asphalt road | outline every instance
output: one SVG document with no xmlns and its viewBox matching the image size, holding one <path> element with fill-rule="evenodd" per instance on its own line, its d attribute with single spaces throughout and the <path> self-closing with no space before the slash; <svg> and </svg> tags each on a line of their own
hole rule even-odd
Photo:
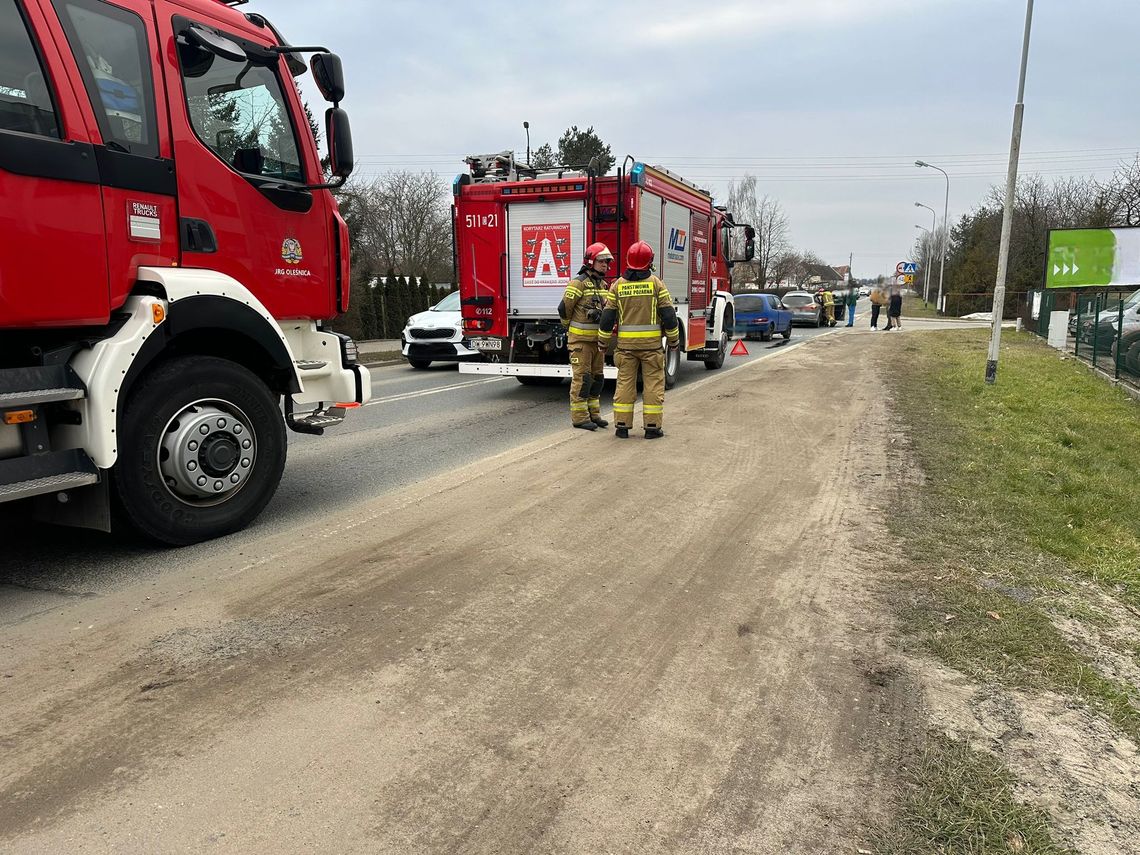
<svg viewBox="0 0 1140 855">
<path fill-rule="evenodd" d="M 504 451 L 561 428 L 569 429 L 566 384 L 554 388 L 522 387 L 515 379 L 460 374 L 455 365 L 437 364 L 422 372 L 402 362 L 372 368 L 373 401 L 322 437 L 289 434 L 289 460 L 276 496 L 253 526 L 238 534 L 179 550 L 163 550 L 125 535 L 110 535 L 32 523 L 0 505 L 0 538 L 6 559 L 0 567 L 0 626 L 49 609 L 66 598 L 107 595 L 125 583 L 160 579 L 173 565 L 255 549 L 258 539 L 310 521 L 337 509 L 348 509 L 362 501 Z M 722 370 L 710 373 L 701 362 L 682 361 L 678 389 L 775 354 L 822 334 L 844 334 L 842 325 L 834 329 L 795 328 L 791 341 L 747 342 L 748 356 L 728 357 Z M 612 432 L 598 432 L 597 442 L 608 442 Z M 865 327 L 865 316 L 856 322 Z M 605 408 L 611 392 L 603 397 Z"/>
</svg>

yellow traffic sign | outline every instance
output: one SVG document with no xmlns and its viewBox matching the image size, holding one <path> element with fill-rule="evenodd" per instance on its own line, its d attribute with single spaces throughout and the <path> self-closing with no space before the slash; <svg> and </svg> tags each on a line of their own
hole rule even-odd
<svg viewBox="0 0 1140 855">
<path fill-rule="evenodd" d="M 905 284 L 913 284 L 915 277 L 913 274 L 908 274 L 903 277 Z"/>
</svg>

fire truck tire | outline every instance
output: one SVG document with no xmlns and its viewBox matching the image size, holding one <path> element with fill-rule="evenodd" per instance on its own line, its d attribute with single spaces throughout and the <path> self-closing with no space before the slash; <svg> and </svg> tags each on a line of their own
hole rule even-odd
<svg viewBox="0 0 1140 855">
<path fill-rule="evenodd" d="M 723 325 L 716 354 L 704 361 L 706 369 L 711 370 L 715 370 L 722 367 L 728 350 L 728 343 L 729 339 L 728 328 L 728 324 Z"/>
<path fill-rule="evenodd" d="M 238 531 L 255 519 L 274 495 L 284 468 L 287 449 L 285 427 L 277 397 L 253 372 L 229 360 L 206 356 L 187 356 L 163 361 L 144 376 L 128 396 L 119 419 L 119 458 L 112 471 L 112 485 L 118 511 L 134 529 L 149 539 L 172 546 L 188 545 Z"/>
<path fill-rule="evenodd" d="M 681 354 L 683 346 L 683 341 L 680 348 L 672 349 L 666 349 L 665 354 L 665 389 L 672 389 L 676 384 L 678 378 L 681 359 Z"/>
<path fill-rule="evenodd" d="M 563 378 L 559 377 L 533 376 L 516 375 L 517 382 L 525 386 L 529 386 L 548 387 L 561 385 Z"/>
</svg>

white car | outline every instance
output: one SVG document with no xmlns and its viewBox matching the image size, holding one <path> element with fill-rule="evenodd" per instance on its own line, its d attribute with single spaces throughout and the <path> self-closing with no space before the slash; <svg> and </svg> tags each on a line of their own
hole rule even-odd
<svg viewBox="0 0 1140 855">
<path fill-rule="evenodd" d="M 468 340 L 463 336 L 459 291 L 451 293 L 426 311 L 415 314 L 408 319 L 402 334 L 402 354 L 414 369 L 427 369 L 433 361 L 454 362 L 465 359 L 478 359 L 481 353 L 470 348 Z"/>
</svg>

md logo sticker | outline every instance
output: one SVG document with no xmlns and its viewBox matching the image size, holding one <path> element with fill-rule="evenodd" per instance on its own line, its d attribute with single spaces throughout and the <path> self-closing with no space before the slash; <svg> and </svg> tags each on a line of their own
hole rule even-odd
<svg viewBox="0 0 1140 855">
<path fill-rule="evenodd" d="M 683 262 L 687 243 L 687 231 L 677 228 L 671 228 L 670 231 L 667 250 L 667 260 L 671 262 Z"/>
</svg>

